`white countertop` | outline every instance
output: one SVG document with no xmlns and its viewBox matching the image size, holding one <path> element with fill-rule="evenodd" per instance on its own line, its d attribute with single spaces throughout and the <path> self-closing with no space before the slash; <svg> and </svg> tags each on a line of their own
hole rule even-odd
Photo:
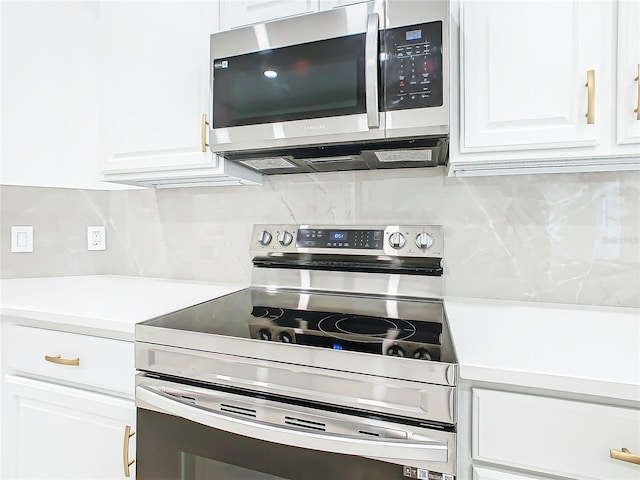
<svg viewBox="0 0 640 480">
<path fill-rule="evenodd" d="M 466 380 L 498 383 L 600 396 L 640 402 L 640 309 L 604 307 L 458 298 L 445 298 L 445 308 L 460 368 L 460 377 Z"/>
<path fill-rule="evenodd" d="M 97 275 L 93 276 L 82 276 L 0 279 L 0 315 L 7 318 L 19 319 L 22 324 L 46 327 L 82 333 L 134 341 L 134 324 L 152 318 L 237 291 L 246 285 L 230 283 L 211 283 L 112 275 Z"/>
</svg>

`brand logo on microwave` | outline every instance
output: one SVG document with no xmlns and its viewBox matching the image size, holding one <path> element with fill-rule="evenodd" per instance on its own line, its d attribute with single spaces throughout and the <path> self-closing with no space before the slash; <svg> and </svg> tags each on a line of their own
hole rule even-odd
<svg viewBox="0 0 640 480">
<path fill-rule="evenodd" d="M 228 68 L 228 60 L 215 60 L 214 63 L 214 69 L 224 69 Z"/>
<path fill-rule="evenodd" d="M 308 125 L 303 127 L 303 129 L 306 131 L 315 131 L 322 130 L 326 129 L 326 125 Z"/>
</svg>

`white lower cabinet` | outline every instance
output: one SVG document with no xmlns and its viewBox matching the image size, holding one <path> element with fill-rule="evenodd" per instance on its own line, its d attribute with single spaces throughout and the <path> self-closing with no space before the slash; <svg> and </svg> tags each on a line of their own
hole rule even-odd
<svg viewBox="0 0 640 480">
<path fill-rule="evenodd" d="M 500 480 L 504 478 L 528 479 L 546 475 L 565 478 L 589 480 L 593 479 L 638 480 L 640 476 L 640 465 L 611 458 L 609 451 L 627 449 L 636 455 L 640 453 L 640 409 L 628 408 L 526 394 L 480 389 L 473 389 L 472 402 L 472 459 L 474 466 L 474 480 Z M 478 463 L 489 464 L 531 472 L 532 477 L 510 474 L 502 476 L 492 470 L 477 469 Z"/>
<path fill-rule="evenodd" d="M 474 466 L 473 469 L 473 480 L 547 480 L 543 477 L 535 476 L 536 477 L 531 476 L 502 471 L 493 469 Z"/>
<path fill-rule="evenodd" d="M 121 479 L 133 476 L 134 465 L 128 465 L 135 456 L 135 437 L 129 437 L 127 426 L 134 432 L 135 420 L 135 406 L 133 401 L 11 375 L 5 377 L 5 439 L 4 444 L 6 449 L 4 478 L 27 479 Z"/>
<path fill-rule="evenodd" d="M 135 478 L 136 409 L 134 399 L 134 344 L 130 341 L 10 323 L 3 318 L 2 331 L 2 435 L 2 457 L 0 479 L 91 480 Z"/>
</svg>

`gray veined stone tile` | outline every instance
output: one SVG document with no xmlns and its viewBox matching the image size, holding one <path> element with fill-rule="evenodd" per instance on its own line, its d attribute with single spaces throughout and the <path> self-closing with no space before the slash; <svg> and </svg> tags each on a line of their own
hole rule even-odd
<svg viewBox="0 0 640 480">
<path fill-rule="evenodd" d="M 443 224 L 445 233 L 445 291 L 447 295 L 601 305 L 640 306 L 640 172 L 625 172 L 488 177 L 459 179 L 447 177 L 444 167 L 430 168 L 268 176 L 260 186 L 155 190 L 103 191 L 3 186 L 0 190 L 0 224 L 2 240 L 8 239 L 10 225 L 33 225 L 36 239 L 34 254 L 12 255 L 6 241 L 0 241 L 1 276 L 6 277 L 111 273 L 217 281 L 250 281 L 251 264 L 248 252 L 253 223 L 368 224 L 424 223 Z M 107 224 L 107 251 L 99 255 L 85 250 L 86 224 Z"/>
</svg>

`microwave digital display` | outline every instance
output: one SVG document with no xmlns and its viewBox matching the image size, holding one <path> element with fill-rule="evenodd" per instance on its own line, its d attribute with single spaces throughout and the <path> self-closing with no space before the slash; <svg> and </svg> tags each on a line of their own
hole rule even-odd
<svg viewBox="0 0 640 480">
<path fill-rule="evenodd" d="M 422 38 L 422 31 L 420 30 L 412 30 L 406 32 L 405 37 L 407 41 L 413 40 L 417 40 Z"/>
</svg>

